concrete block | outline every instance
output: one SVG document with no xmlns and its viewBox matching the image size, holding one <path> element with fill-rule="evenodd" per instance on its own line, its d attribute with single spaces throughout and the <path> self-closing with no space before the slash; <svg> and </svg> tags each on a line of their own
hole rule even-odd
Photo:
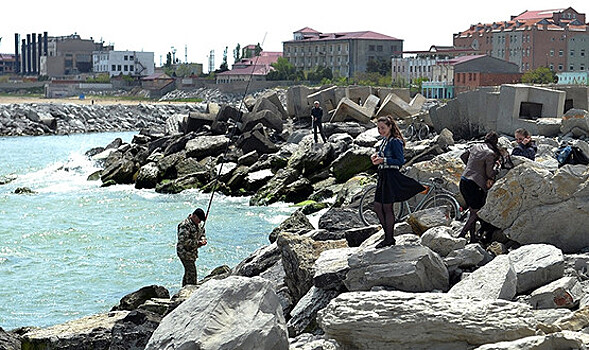
<svg viewBox="0 0 589 350">
<path fill-rule="evenodd" d="M 395 117 L 402 118 L 406 118 L 418 112 L 415 108 L 411 106 L 394 93 L 391 93 L 385 98 L 380 107 L 376 115 L 378 117 L 386 115 L 391 115 Z"/>
<path fill-rule="evenodd" d="M 423 106 L 427 101 L 427 98 L 421 94 L 419 93 L 413 97 L 409 103 L 410 106 L 418 110 L 421 110 Z"/>
<path fill-rule="evenodd" d="M 367 109 L 371 114 L 371 116 L 375 114 L 374 113 L 380 101 L 380 100 L 377 96 L 373 95 L 369 95 L 365 102 L 364 101 L 363 107 Z"/>
<path fill-rule="evenodd" d="M 346 97 L 355 103 L 360 105 L 363 104 L 366 99 L 367 99 L 369 95 L 373 94 L 372 91 L 372 87 L 368 86 L 348 86 L 347 89 L 347 93 Z"/>
<path fill-rule="evenodd" d="M 372 114 L 365 108 L 355 103 L 347 98 L 343 98 L 339 103 L 333 115 L 330 120 L 330 122 L 342 122 L 351 119 L 355 120 L 363 124 L 369 123 Z"/>
<path fill-rule="evenodd" d="M 311 107 L 314 101 L 319 101 L 321 106 L 325 112 L 332 110 L 337 106 L 338 100 L 336 100 L 336 90 L 339 88 L 336 86 L 333 86 L 323 89 L 322 89 L 307 96 L 307 102 Z"/>
<path fill-rule="evenodd" d="M 308 87 L 304 86 L 293 86 L 288 89 L 286 94 L 287 106 L 287 114 L 290 116 L 299 118 L 302 117 L 308 117 L 310 113 L 311 106 L 307 103 L 307 96 L 313 93 L 317 89 L 312 89 Z"/>
</svg>

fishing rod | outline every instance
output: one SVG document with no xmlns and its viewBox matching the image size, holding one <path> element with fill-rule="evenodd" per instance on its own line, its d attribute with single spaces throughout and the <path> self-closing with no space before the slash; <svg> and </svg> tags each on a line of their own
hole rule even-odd
<svg viewBox="0 0 589 350">
<path fill-rule="evenodd" d="M 243 110 L 246 96 L 249 89 L 250 84 L 253 79 L 253 75 L 255 71 L 260 55 L 257 55 L 254 63 L 242 97 L 239 106 L 239 116 L 235 126 L 233 127 L 226 143 L 219 169 L 213 183 L 210 197 L 205 215 L 205 219 L 208 219 L 209 214 L 215 192 L 216 192 L 218 180 L 222 172 L 223 167 L 229 148 L 230 143 L 232 138 L 234 137 L 237 130 L 237 126 L 241 120 L 243 116 Z M 264 45 L 267 33 L 267 31 L 264 35 L 260 48 Z M 206 224 L 207 220 L 204 221 L 203 228 Z"/>
</svg>

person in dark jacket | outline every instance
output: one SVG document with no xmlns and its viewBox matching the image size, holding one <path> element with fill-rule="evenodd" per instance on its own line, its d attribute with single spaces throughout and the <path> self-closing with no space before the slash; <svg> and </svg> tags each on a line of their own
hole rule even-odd
<svg viewBox="0 0 589 350">
<path fill-rule="evenodd" d="M 486 133 L 484 143 L 478 143 L 474 144 L 466 151 L 461 155 L 461 159 L 466 165 L 465 169 L 461 177 L 459 187 L 461 193 L 469 209 L 469 217 L 458 237 L 465 237 L 468 232 L 470 235 L 470 242 L 473 243 L 477 241 L 475 233 L 477 219 L 481 221 L 481 230 L 483 231 L 493 226 L 479 219 L 477 213 L 484 205 L 486 201 L 487 192 L 491 187 L 498 172 L 498 167 L 500 166 L 501 152 L 498 146 L 498 135 L 493 131 Z M 489 237 L 482 237 L 485 239 Z"/>
<path fill-rule="evenodd" d="M 378 179 L 374 202 L 374 209 L 377 215 L 385 233 L 384 240 L 375 247 L 380 248 L 395 245 L 394 231 L 395 217 L 393 206 L 393 202 L 401 202 L 406 200 L 425 190 L 425 187 L 415 180 L 402 174 L 399 170 L 405 161 L 404 156 L 404 148 L 405 142 L 401 133 L 397 125 L 391 116 L 381 117 L 377 120 L 377 126 L 379 134 L 383 137 L 383 141 L 377 151 L 370 157 L 373 164 L 378 166 Z"/>
<path fill-rule="evenodd" d="M 314 101 L 314 105 L 311 110 L 311 115 L 313 127 L 314 137 L 314 142 L 316 143 L 318 142 L 317 131 L 319 130 L 322 139 L 324 143 L 328 141 L 327 140 L 322 124 L 323 109 L 320 106 L 319 101 Z"/>
<path fill-rule="evenodd" d="M 184 267 L 184 273 L 182 283 L 182 287 L 188 284 L 193 285 L 197 285 L 197 272 L 195 263 L 198 256 L 198 248 L 199 248 L 207 244 L 207 241 L 205 233 L 204 222 L 206 220 L 206 216 L 204 212 L 201 208 L 198 208 L 178 225 L 177 240 L 176 251 L 177 249 L 177 254 Z"/>
<path fill-rule="evenodd" d="M 512 155 L 525 157 L 532 160 L 535 160 L 536 153 L 537 151 L 537 147 L 531 137 L 530 133 L 526 129 L 522 128 L 518 128 L 515 132 L 515 138 L 518 145 L 512 150 Z"/>
</svg>

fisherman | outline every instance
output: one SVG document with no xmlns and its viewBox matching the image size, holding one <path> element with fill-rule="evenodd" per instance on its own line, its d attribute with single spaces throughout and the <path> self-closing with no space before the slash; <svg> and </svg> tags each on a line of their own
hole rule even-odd
<svg viewBox="0 0 589 350">
<path fill-rule="evenodd" d="M 198 208 L 178 225 L 177 242 L 176 248 L 178 256 L 184 267 L 184 273 L 182 282 L 182 286 L 189 285 L 187 284 L 196 285 L 197 283 L 196 259 L 198 258 L 198 248 L 199 248 L 207 244 L 204 225 L 206 218 L 204 211 L 200 208 Z"/>
</svg>

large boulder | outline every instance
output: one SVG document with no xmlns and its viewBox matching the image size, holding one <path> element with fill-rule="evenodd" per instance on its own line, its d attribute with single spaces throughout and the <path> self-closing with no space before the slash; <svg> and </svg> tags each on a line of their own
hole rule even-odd
<svg viewBox="0 0 589 350">
<path fill-rule="evenodd" d="M 341 294 L 330 302 L 327 307 L 318 313 L 318 322 L 328 338 L 335 339 L 344 349 L 465 349 L 492 342 L 512 340 L 535 335 L 536 320 L 529 306 L 525 304 L 499 300 L 470 299 L 444 293 L 409 293 L 398 291 L 380 291 L 376 292 L 353 292 Z"/>
<path fill-rule="evenodd" d="M 353 291 L 369 290 L 376 286 L 385 286 L 400 290 L 411 292 L 424 292 L 438 290 L 447 291 L 449 287 L 449 273 L 441 258 L 427 247 L 416 245 L 398 245 L 383 249 L 371 249 L 359 250 L 348 259 L 349 270 L 344 281 L 348 290 Z"/>
<path fill-rule="evenodd" d="M 310 290 L 313 285 L 313 277 L 315 273 L 314 264 L 322 252 L 329 249 L 342 248 L 347 247 L 345 240 L 335 241 L 315 241 L 311 238 L 294 234 L 283 232 L 278 237 L 277 241 L 278 246 L 281 251 L 282 261 L 286 275 L 285 282 L 294 300 L 298 301 Z"/>
<path fill-rule="evenodd" d="M 303 332 L 307 332 L 311 333 L 317 330 L 316 318 L 317 312 L 327 306 L 328 303 L 340 293 L 336 290 L 328 290 L 317 288 L 314 285 L 299 301 L 290 313 L 291 317 L 287 323 L 288 332 L 290 337 L 295 337 Z"/>
<path fill-rule="evenodd" d="M 527 292 L 563 277 L 565 264 L 563 255 L 561 250 L 553 246 L 542 244 L 534 244 L 523 246 L 510 252 L 508 256 L 512 264 L 517 275 L 517 293 L 519 294 Z"/>
<path fill-rule="evenodd" d="M 21 337 L 22 349 L 110 349 L 114 350 L 137 349 L 143 349 L 154 331 L 158 326 L 162 316 L 150 312 L 137 310 L 138 311 L 117 311 L 89 316 L 46 328 L 28 330 Z"/>
<path fill-rule="evenodd" d="M 146 286 L 136 291 L 126 295 L 120 300 L 119 304 L 112 308 L 111 311 L 118 311 L 125 310 L 132 311 L 136 309 L 148 300 L 154 298 L 165 298 L 169 299 L 170 297 L 169 291 L 163 286 L 152 285 L 150 286 Z"/>
<path fill-rule="evenodd" d="M 10 333 L 5 332 L 1 327 L 0 329 L 0 349 L 7 350 L 21 350 L 21 344 L 20 339 L 16 336 Z"/>
<path fill-rule="evenodd" d="M 187 141 L 185 149 L 187 157 L 190 157 L 198 159 L 202 159 L 208 156 L 216 156 L 220 154 L 224 151 L 227 146 L 229 139 L 223 135 L 218 135 L 216 136 L 199 136 Z"/>
<path fill-rule="evenodd" d="M 219 350 L 226 349 L 242 349 L 259 350 L 288 349 L 288 338 L 285 322 L 277 295 L 268 280 L 258 277 L 251 278 L 236 276 L 232 276 L 221 280 L 211 280 L 204 284 L 172 312 L 162 319 L 161 324 L 153 334 L 145 349 L 150 350 L 183 349 Z"/>
<path fill-rule="evenodd" d="M 553 174 L 549 170 L 534 162 L 526 162 L 512 169 L 492 187 L 488 194 L 486 204 L 479 212 L 480 217 L 495 226 L 504 229 L 504 233 L 511 239 L 521 244 L 545 243 L 554 245 L 567 253 L 577 252 L 589 246 L 589 230 L 584 220 L 578 219 L 589 217 L 589 167 L 582 165 L 566 165 L 559 169 Z"/>
<path fill-rule="evenodd" d="M 459 296 L 486 299 L 497 299 L 512 300 L 516 294 L 517 278 L 516 273 L 509 259 L 506 255 L 500 255 L 487 264 L 479 268 L 452 287 L 448 293 Z"/>
<path fill-rule="evenodd" d="M 331 170 L 338 182 L 344 182 L 361 172 L 367 171 L 373 167 L 369 156 L 374 153 L 373 149 L 366 147 L 359 147 L 357 148 L 353 148 L 348 150 L 339 156 L 331 163 Z"/>
</svg>

